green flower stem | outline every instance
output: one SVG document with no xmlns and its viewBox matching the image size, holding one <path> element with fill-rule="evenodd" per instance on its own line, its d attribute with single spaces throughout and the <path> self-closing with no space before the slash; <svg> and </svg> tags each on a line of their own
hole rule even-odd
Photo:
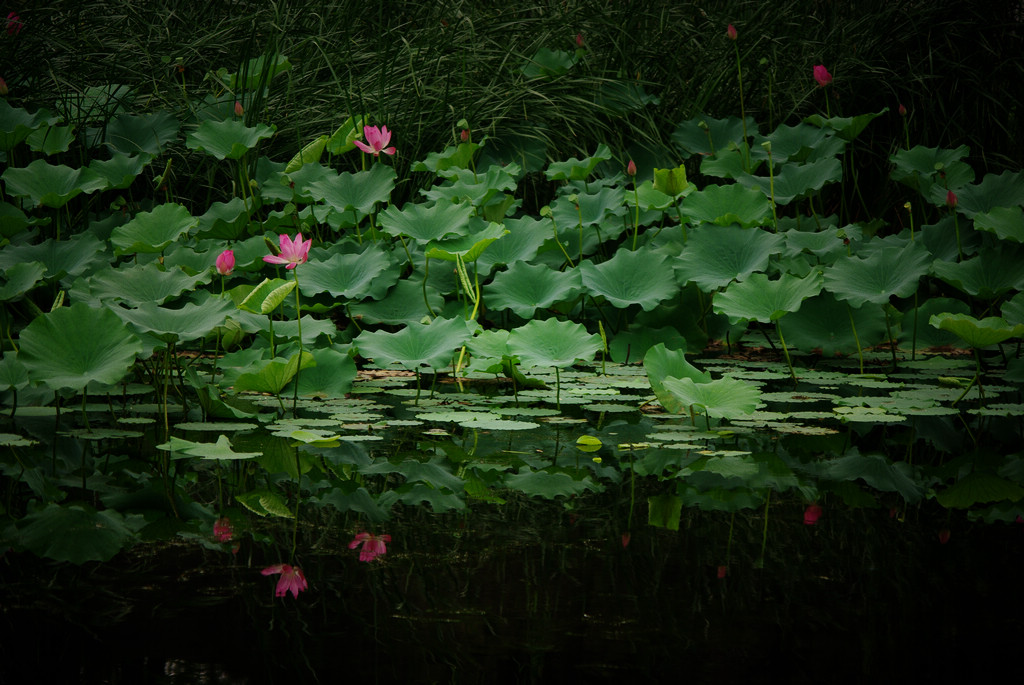
<svg viewBox="0 0 1024 685">
<path fill-rule="evenodd" d="M 736 57 L 741 111 L 741 117 L 743 133 L 744 171 L 749 172 L 750 166 L 749 147 L 745 113 L 745 106 L 742 76 L 741 59 L 737 41 L 734 40 L 733 43 Z"/>
<path fill-rule="evenodd" d="M 635 179 L 633 183 L 635 203 L 634 226 L 634 230 L 632 248 L 634 252 L 637 248 L 637 244 L 639 221 L 639 207 L 638 188 Z M 581 252 L 582 250 L 582 237 L 581 239 Z"/>
<path fill-rule="evenodd" d="M 793 380 L 795 384 L 798 381 L 794 371 L 787 345 L 786 345 L 779 320 L 776 320 L 776 330 L 779 337 L 783 352 Z"/>
<path fill-rule="evenodd" d="M 758 568 L 763 568 L 767 541 L 769 517 L 769 508 L 772 490 L 768 488 L 765 505 L 764 522 L 760 557 L 758 561 Z"/>
<path fill-rule="evenodd" d="M 425 270 L 422 282 L 422 291 L 425 305 L 431 317 L 436 318 L 437 316 L 430 306 L 427 294 L 427 281 L 429 274 L 429 269 L 430 257 L 425 257 Z"/>
<path fill-rule="evenodd" d="M 290 563 L 294 563 L 294 559 L 297 546 L 297 538 L 299 515 L 299 508 L 301 500 L 301 467 L 298 446 L 295 449 L 295 461 L 297 477 L 296 496 L 295 509 L 294 513 L 292 543 L 290 554 Z"/>
<path fill-rule="evenodd" d="M 890 317 L 887 309 L 883 305 L 883 310 L 885 317 L 887 336 L 887 341 L 889 342 L 892 358 L 892 367 L 894 371 L 897 367 L 896 346 L 895 347 L 891 326 Z"/>
<path fill-rule="evenodd" d="M 299 353 L 299 362 L 297 366 L 294 380 L 293 403 L 293 414 L 295 414 L 297 406 L 297 399 L 299 379 L 302 365 L 303 345 L 301 326 L 301 315 L 299 285 L 297 276 L 298 270 L 298 265 L 293 270 L 293 274 L 296 285 L 294 289 L 295 295 L 297 322 Z"/>
<path fill-rule="evenodd" d="M 853 334 L 857 348 L 860 367 L 859 373 L 863 375 L 864 373 L 864 364 L 862 348 L 852 314 L 852 309 L 847 302 L 847 309 Z"/>
</svg>

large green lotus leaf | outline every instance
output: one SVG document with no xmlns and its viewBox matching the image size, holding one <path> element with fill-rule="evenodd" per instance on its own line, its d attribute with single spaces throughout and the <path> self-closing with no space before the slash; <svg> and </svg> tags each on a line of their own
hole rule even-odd
<svg viewBox="0 0 1024 685">
<path fill-rule="evenodd" d="M 676 494 L 666 493 L 659 495 L 648 497 L 648 525 L 665 528 L 669 530 L 678 531 L 683 503 L 682 498 Z"/>
<path fill-rule="evenodd" d="M 919 242 L 911 242 L 903 246 L 887 245 L 873 252 L 866 259 L 856 256 L 842 257 L 825 270 L 825 287 L 839 299 L 849 302 L 853 307 L 859 307 L 868 302 L 881 305 L 888 303 L 891 296 L 908 297 L 917 289 L 920 278 L 929 272 L 931 258 L 926 248 Z"/>
<path fill-rule="evenodd" d="M 1019 292 L 1009 300 L 1003 303 L 1001 310 L 1002 315 L 1010 324 L 1024 323 L 1024 292 Z"/>
<path fill-rule="evenodd" d="M 909 349 L 916 345 L 917 350 L 949 346 L 953 346 L 960 341 L 954 333 L 937 329 L 929 324 L 930 317 L 936 314 L 945 313 L 968 314 L 970 310 L 969 305 L 965 301 L 949 298 L 931 298 L 921 304 L 919 308 L 912 308 L 904 313 L 900 335 L 900 346 L 904 349 Z"/>
<path fill-rule="evenodd" d="M 41 262 L 21 262 L 6 270 L 1 277 L 4 281 L 0 288 L 0 301 L 7 301 L 19 299 L 42 279 L 46 268 Z"/>
<path fill-rule="evenodd" d="M 610 358 L 617 363 L 626 364 L 643 358 L 646 353 L 657 344 L 671 345 L 673 349 L 689 349 L 689 341 L 677 328 L 668 326 L 654 328 L 634 322 L 625 330 L 619 331 L 609 342 L 608 347 Z"/>
<path fill-rule="evenodd" d="M 982 299 L 991 300 L 1011 291 L 1024 289 L 1024 248 L 1009 243 L 998 249 L 991 248 L 974 257 L 961 262 L 936 261 L 932 265 L 933 273 L 939 278 L 966 293 Z"/>
<path fill-rule="evenodd" d="M 987 174 L 979 184 L 964 186 L 957 191 L 958 201 L 957 210 L 970 217 L 980 212 L 988 212 L 997 207 L 1010 207 L 1024 204 L 1024 172 L 1020 171 L 1016 172 L 1006 171 L 999 175 Z M 941 194 L 944 203 L 945 193 Z"/>
<path fill-rule="evenodd" d="M 27 215 L 21 209 L 10 203 L 6 202 L 0 202 L 0 238 L 10 238 L 20 233 L 32 224 L 38 223 L 41 221 L 37 219 L 30 221 Z"/>
<path fill-rule="evenodd" d="M 303 165 L 308 164 L 318 163 L 330 139 L 326 134 L 324 134 L 315 139 L 302 148 L 285 166 L 284 171 L 287 174 L 292 173 L 299 170 Z"/>
<path fill-rule="evenodd" d="M 471 169 L 453 169 L 443 175 L 449 180 L 442 185 L 432 187 L 421 191 L 422 195 L 430 201 L 467 202 L 479 207 L 488 204 L 496 198 L 504 195 L 505 191 L 515 191 L 516 182 L 508 168 L 492 164 L 485 173 L 480 174 Z M 519 168 L 514 166 L 512 172 Z"/>
<path fill-rule="evenodd" d="M 407 482 L 420 482 L 427 483 L 436 488 L 447 488 L 455 492 L 461 492 L 464 488 L 464 480 L 452 473 L 450 463 L 442 456 L 438 455 L 425 462 L 414 459 L 406 459 L 394 462 L 384 459 L 376 461 L 372 464 L 360 468 L 360 474 L 386 474 L 397 473 L 402 475 Z"/>
<path fill-rule="evenodd" d="M 918 145 L 908 150 L 899 150 L 890 157 L 894 167 L 891 173 L 892 178 L 922 192 L 922 194 L 928 193 L 929 189 L 940 180 L 941 173 L 943 182 L 938 184 L 944 188 L 948 187 L 958 188 L 975 180 L 974 172 L 970 165 L 961 160 L 971 152 L 967 146 L 961 146 L 955 149 L 930 148 Z"/>
<path fill-rule="evenodd" d="M 106 188 L 113 189 L 124 189 L 129 187 L 142 172 L 151 160 L 148 156 L 142 155 L 130 156 L 123 154 L 115 154 L 108 160 L 95 160 L 89 164 L 89 168 L 101 176 L 105 181 Z"/>
<path fill-rule="evenodd" d="M 765 138 L 771 143 L 771 154 L 774 163 L 796 162 L 805 163 L 836 156 L 845 148 L 845 142 L 828 131 L 819 127 L 804 123 L 800 123 L 795 126 L 781 125 Z"/>
<path fill-rule="evenodd" d="M 310 261 L 303 265 L 299 288 L 306 296 L 312 296 L 322 292 L 327 292 L 334 297 L 342 297 L 352 301 L 369 297 L 375 300 L 381 299 L 392 286 L 398 282 L 402 267 L 393 261 L 387 253 L 381 250 L 369 249 L 360 254 L 336 254 L 323 261 L 317 262 Z"/>
<path fill-rule="evenodd" d="M 107 268 L 99 271 L 85 281 L 77 280 L 69 290 L 71 296 L 94 302 L 117 300 L 133 305 L 148 303 L 161 304 L 195 287 L 206 279 L 206 274 L 187 275 L 181 268 L 167 268 L 154 261 L 142 266 L 130 263 L 121 265 L 117 268 Z"/>
<path fill-rule="evenodd" d="M 818 294 L 822 286 L 822 278 L 820 273 L 813 271 L 802 279 L 789 274 L 784 274 L 777 280 L 769 280 L 767 274 L 755 273 L 746 281 L 734 283 L 716 295 L 713 305 L 714 311 L 726 315 L 732 321 L 753 320 L 765 323 L 775 321 L 788 313 L 798 311 L 803 301 Z"/>
<path fill-rule="evenodd" d="M 501 224 L 491 222 L 483 229 L 464 236 L 430 243 L 426 250 L 426 257 L 433 259 L 440 259 L 448 261 L 456 261 L 459 256 L 465 262 L 475 262 L 491 244 L 504 236 L 507 232 Z"/>
<path fill-rule="evenodd" d="M 2 360 L 0 358 L 0 391 L 6 391 L 12 389 L 19 390 L 29 384 L 30 380 L 28 372 L 24 366 L 17 358 L 15 352 L 11 351 L 3 352 Z"/>
<path fill-rule="evenodd" d="M 669 169 L 654 168 L 653 180 L 650 184 L 653 192 L 664 196 L 670 200 L 689 194 L 696 189 L 695 185 L 688 182 L 684 165 Z M 654 206 L 663 207 L 660 200 L 649 199 L 646 203 L 642 199 L 640 203 L 642 207 L 650 208 Z M 644 182 L 639 189 L 641 199 L 644 195 L 644 190 L 648 184 Z"/>
<path fill-rule="evenodd" d="M 930 316 L 929 323 L 934 327 L 954 333 L 971 347 L 978 349 L 997 344 L 1011 338 L 1024 337 L 1024 324 L 1010 325 L 1002 317 L 989 317 L 979 320 L 967 314 L 942 313 Z"/>
<path fill-rule="evenodd" d="M 680 405 L 705 412 L 711 418 L 733 418 L 754 413 L 760 400 L 760 390 L 752 384 L 732 378 L 721 378 L 707 382 L 695 383 L 692 378 L 665 377 L 661 380 L 665 389 Z"/>
<path fill-rule="evenodd" d="M 749 187 L 758 188 L 768 197 L 774 192 L 775 203 L 785 205 L 797 198 L 801 198 L 818 191 L 827 183 L 839 182 L 842 178 L 842 168 L 838 159 L 832 157 L 805 164 L 784 164 L 777 167 L 773 186 L 770 178 L 745 174 L 738 177 L 740 183 Z"/>
<path fill-rule="evenodd" d="M 767 269 L 769 257 L 782 251 L 784 240 L 782 236 L 761 230 L 728 226 L 704 226 L 693 229 L 675 267 L 680 281 L 695 283 L 702 291 L 711 292 L 728 284 L 735 280 L 742 281 L 755 272 L 762 272 Z"/>
<path fill-rule="evenodd" d="M 508 339 L 510 331 L 498 329 L 478 331 L 466 344 L 470 352 L 475 356 L 493 359 L 500 359 L 504 357 L 511 357 L 512 353 L 508 347 Z"/>
<path fill-rule="evenodd" d="M 66 152 L 75 138 L 75 128 L 71 126 L 49 126 L 40 128 L 34 131 L 27 137 L 26 141 L 30 149 L 48 156 L 62 152 Z"/>
<path fill-rule="evenodd" d="M 244 298 L 237 306 L 245 311 L 261 314 L 269 314 L 279 307 L 296 286 L 296 281 L 284 279 L 275 278 L 273 279 L 265 279 Z"/>
<path fill-rule="evenodd" d="M 196 227 L 196 237 L 201 239 L 235 240 L 242 237 L 249 222 L 249 217 L 245 202 L 238 196 L 226 202 L 216 202 L 211 205 L 207 212 L 197 218 Z"/>
<path fill-rule="evenodd" d="M 562 181 L 573 180 L 581 181 L 587 179 L 600 163 L 612 159 L 611 151 L 607 145 L 600 143 L 594 154 L 581 160 L 575 157 L 563 162 L 552 162 L 544 172 L 546 177 L 550 180 Z"/>
<path fill-rule="evenodd" d="M 427 171 L 446 178 L 454 177 L 456 171 L 462 169 L 469 169 L 475 152 L 486 144 L 486 138 L 477 143 L 468 141 L 455 146 L 450 146 L 441 152 L 429 152 L 425 160 L 415 162 L 411 167 L 411 171 Z"/>
<path fill-rule="evenodd" d="M 176 203 L 167 203 L 156 206 L 151 212 L 141 212 L 132 220 L 114 229 L 110 239 L 117 255 L 137 253 L 158 253 L 198 224 L 198 219 L 194 218 L 184 206 Z"/>
<path fill-rule="evenodd" d="M 224 68 L 219 69 L 216 75 L 226 86 L 229 91 L 250 91 L 265 87 L 276 75 L 288 71 L 293 67 L 285 55 L 275 54 L 258 56 L 247 61 L 238 72 L 230 73 Z"/>
<path fill-rule="evenodd" d="M 969 508 L 975 504 L 1006 500 L 1017 502 L 1024 498 L 1024 489 L 1018 484 L 994 474 L 975 471 L 963 477 L 953 485 L 940 492 L 936 497 L 937 501 L 946 508 Z"/>
<path fill-rule="evenodd" d="M 720 178 L 737 179 L 751 172 L 756 172 L 764 161 L 760 159 L 748 159 L 741 149 L 735 146 L 717 150 L 716 154 L 702 157 L 699 171 L 702 175 Z"/>
<path fill-rule="evenodd" d="M 670 377 L 677 378 L 688 378 L 697 383 L 709 383 L 712 379 L 710 374 L 701 371 L 688 362 L 683 350 L 669 350 L 663 342 L 649 348 L 643 358 L 643 365 L 652 389 L 666 411 L 675 414 L 682 414 L 688 409 L 679 398 L 665 388 L 663 380 Z"/>
<path fill-rule="evenodd" d="M 798 311 L 789 315 L 786 320 L 786 338 L 788 343 L 802 350 L 809 351 L 819 350 L 821 354 L 827 357 L 852 354 L 858 351 L 858 338 L 862 350 L 882 342 L 886 333 L 884 317 L 881 312 L 871 308 L 851 308 L 847 303 L 837 301 L 831 293 L 824 292 L 804 302 Z"/>
<path fill-rule="evenodd" d="M 168 144 L 176 139 L 180 124 L 170 111 L 162 110 L 150 114 L 140 115 L 132 115 L 124 114 L 116 117 L 107 124 L 105 143 L 112 151 L 130 155 L 144 154 L 153 157 L 160 155 Z"/>
<path fill-rule="evenodd" d="M 809 231 L 791 230 L 785 231 L 786 248 L 784 254 L 790 257 L 803 253 L 809 253 L 817 257 L 819 262 L 827 265 L 833 263 L 840 256 L 846 253 L 847 247 L 844 243 L 844 238 L 848 237 L 844 230 L 832 226 L 822 230 L 813 232 Z"/>
<path fill-rule="evenodd" d="M 342 399 L 350 389 L 357 375 L 357 368 L 351 356 L 328 347 L 311 350 L 316 365 L 300 373 L 298 384 L 298 394 L 303 397 Z M 287 389 L 284 394 L 288 394 Z"/>
<path fill-rule="evenodd" d="M 842 481 L 862 480 L 875 489 L 885 492 L 898 492 L 909 502 L 917 502 L 923 494 L 923 487 L 910 478 L 906 473 L 907 469 L 890 462 L 883 455 L 877 454 L 861 455 L 856 448 L 851 448 L 846 455 L 825 463 L 822 476 L 826 478 Z"/>
<path fill-rule="evenodd" d="M 696 220 L 724 226 L 735 223 L 745 227 L 762 225 L 771 212 L 769 200 L 761 191 L 738 184 L 725 186 L 710 185 L 689 195 L 682 204 L 681 209 L 682 214 Z"/>
<path fill-rule="evenodd" d="M 824 118 L 816 114 L 805 118 L 804 122 L 826 129 L 831 129 L 842 139 L 848 141 L 854 140 L 870 122 L 888 111 L 887 107 L 876 113 L 863 114 L 852 117 L 840 117 Z"/>
<path fill-rule="evenodd" d="M 531 497 L 539 496 L 545 499 L 551 500 L 557 497 L 571 497 L 579 495 L 588 490 L 595 490 L 600 489 L 593 482 L 590 476 L 586 476 L 581 480 L 577 480 L 567 473 L 554 471 L 539 471 L 531 470 L 527 467 L 522 467 L 518 473 L 505 475 L 504 480 L 505 486 L 511 489 L 520 491 Z"/>
<path fill-rule="evenodd" d="M 97 261 L 108 258 L 103 254 L 104 246 L 96 237 L 89 233 L 84 233 L 73 238 L 61 241 L 49 239 L 34 245 L 8 245 L 0 251 L 0 268 L 7 270 L 20 263 L 38 261 L 46 266 L 45 279 L 59 279 L 72 278 L 81 274 L 94 266 Z"/>
<path fill-rule="evenodd" d="M 249 391 L 267 393 L 278 395 L 292 380 L 300 369 L 300 353 L 296 353 L 287 359 L 275 359 L 259 363 L 256 370 L 244 373 L 238 376 L 234 383 L 234 390 L 238 392 Z M 301 370 L 314 365 L 315 361 L 311 353 L 305 351 L 301 353 Z"/>
<path fill-rule="evenodd" d="M 75 169 L 62 165 L 53 165 L 41 159 L 37 159 L 25 167 L 9 167 L 0 177 L 4 181 L 7 194 L 17 197 L 27 198 L 33 206 L 39 205 L 54 208 L 61 208 L 72 199 L 82 193 L 88 194 L 107 188 L 107 179 L 86 167 Z"/>
<path fill-rule="evenodd" d="M 609 260 L 597 265 L 588 260 L 580 263 L 578 267 L 581 274 L 582 284 L 592 297 L 602 296 L 615 307 L 624 308 L 636 304 L 646 311 L 650 311 L 663 301 L 678 294 L 679 287 L 668 259 L 664 255 L 645 248 L 634 251 L 620 250 Z"/>
<path fill-rule="evenodd" d="M 171 436 L 168 442 L 155 447 L 158 449 L 170 452 L 172 460 L 191 457 L 197 457 L 205 459 L 226 460 L 250 459 L 261 456 L 263 452 L 237 452 L 233 450 L 230 441 L 225 435 L 221 434 L 218 438 L 216 443 L 203 443 L 190 441 Z"/>
<path fill-rule="evenodd" d="M 364 331 L 353 341 L 362 357 L 372 358 L 377 365 L 384 368 L 396 363 L 409 370 L 419 370 L 423 365 L 432 369 L 441 369 L 451 364 L 454 350 L 464 345 L 471 336 L 473 324 L 461 318 L 448 319 L 436 318 L 428 324 L 411 324 L 395 333 L 384 331 Z"/>
<path fill-rule="evenodd" d="M 48 111 L 41 109 L 30 115 L 26 109 L 13 107 L 4 99 L 0 99 L 0 151 L 10 151 L 19 143 L 23 141 L 34 131 L 41 127 L 54 125 L 59 121 L 58 117 L 51 116 Z"/>
<path fill-rule="evenodd" d="M 604 187 L 594 193 L 577 193 L 575 202 L 563 195 L 552 206 L 552 211 L 560 231 L 571 229 L 575 233 L 581 221 L 584 228 L 603 225 L 609 217 L 620 217 L 626 214 L 627 209 L 624 205 L 626 194 L 624 187 Z"/>
<path fill-rule="evenodd" d="M 996 207 L 988 211 L 975 214 L 973 220 L 975 229 L 991 232 L 1001 239 L 1014 241 L 1018 243 L 1024 243 L 1024 210 L 1019 206 L 1011 207 Z"/>
<path fill-rule="evenodd" d="M 108 561 L 116 555 L 131 536 L 130 530 L 125 526 L 122 515 L 113 510 L 97 511 L 86 505 L 63 505 L 51 503 L 42 510 L 24 517 L 18 524 L 17 537 L 20 544 L 39 556 L 80 565 L 89 561 Z"/>
<path fill-rule="evenodd" d="M 67 306 L 37 317 L 21 331 L 19 357 L 34 381 L 43 383 L 55 390 L 69 389 L 81 391 L 91 382 L 104 385 L 112 385 L 120 381 L 135 363 L 136 357 L 142 350 L 142 344 L 136 336 L 126 329 L 119 317 L 108 309 L 90 307 L 82 302 Z"/>
<path fill-rule="evenodd" d="M 481 274 L 489 273 L 495 265 L 511 265 L 520 261 L 530 261 L 535 257 L 547 238 L 551 236 L 549 221 L 543 221 L 528 217 L 505 219 L 503 224 L 508 233 L 500 240 L 491 245 L 480 257 L 477 262 L 477 267 Z"/>
<path fill-rule="evenodd" d="M 537 309 L 545 309 L 559 302 L 567 301 L 576 297 L 582 289 L 579 270 L 558 271 L 539 264 L 535 265 L 524 262 L 516 262 L 505 271 L 496 273 L 492 282 L 483 287 L 484 297 L 489 309 L 494 310 L 510 309 L 525 320 L 533 317 Z"/>
<path fill-rule="evenodd" d="M 351 115 L 334 131 L 328 139 L 325 147 L 328 153 L 332 155 L 341 155 L 355 149 L 354 141 L 361 137 L 365 121 L 365 115 Z M 309 163 L 308 159 L 302 163 Z"/>
<path fill-rule="evenodd" d="M 533 319 L 524 325 L 513 330 L 510 334 L 508 343 L 510 351 L 519 358 L 524 367 L 536 366 L 565 368 L 574 364 L 577 360 L 590 361 L 595 353 L 602 349 L 603 345 L 597 335 L 589 334 L 581 324 L 553 319 L 541 320 Z"/>
<path fill-rule="evenodd" d="M 713 154 L 718 150 L 727 148 L 731 144 L 739 145 L 743 139 L 744 126 L 742 120 L 737 117 L 722 119 L 716 119 L 709 117 L 700 116 L 680 123 L 672 134 L 671 141 L 688 156 L 695 154 L 706 155 Z M 748 134 L 757 134 L 757 124 L 752 117 L 746 117 Z M 700 125 L 706 125 L 706 129 Z"/>
<path fill-rule="evenodd" d="M 185 342 L 209 335 L 218 327 L 223 325 L 228 315 L 236 310 L 230 298 L 209 297 L 200 305 L 189 303 L 177 309 L 162 307 L 154 302 L 143 302 L 133 309 L 114 308 L 115 313 L 128 323 L 132 324 L 137 332 L 150 334 L 164 342 L 171 343 Z"/>
<path fill-rule="evenodd" d="M 186 137 L 186 144 L 188 148 L 206 152 L 219 159 L 239 159 L 258 144 L 260 140 L 274 136 L 275 129 L 264 124 L 248 127 L 243 122 L 236 120 L 226 120 L 222 121 L 204 120 L 195 131 Z"/>
<path fill-rule="evenodd" d="M 396 171 L 391 167 L 380 164 L 374 164 L 369 171 L 362 171 L 354 174 L 345 172 L 335 176 L 326 177 L 308 184 L 307 191 L 312 199 L 325 202 L 339 212 L 343 213 L 355 211 L 362 215 L 370 213 L 376 204 L 387 202 L 395 185 Z"/>
<path fill-rule="evenodd" d="M 423 291 L 422 281 L 415 281 L 407 279 L 401 279 L 382 300 L 351 305 L 350 314 L 366 323 L 379 323 L 395 325 L 406 324 L 419 321 L 428 314 Z M 443 308 L 444 298 L 438 290 L 428 285 L 426 289 L 426 299 L 435 312 Z"/>
<path fill-rule="evenodd" d="M 383 230 L 394 237 L 407 236 L 422 243 L 439 240 L 448 236 L 464 235 L 473 211 L 473 206 L 468 203 L 455 204 L 443 202 L 428 205 L 408 203 L 400 211 L 393 205 L 379 214 L 378 218 Z"/>
<path fill-rule="evenodd" d="M 331 319 L 318 319 L 305 314 L 301 319 L 302 344 L 309 348 L 319 343 L 317 339 L 322 336 L 330 340 L 334 339 L 338 334 L 337 326 Z M 277 340 L 297 340 L 299 333 L 299 323 L 294 319 L 274 322 L 274 335 Z M 269 339 L 269 330 L 264 327 L 259 334 Z"/>
</svg>

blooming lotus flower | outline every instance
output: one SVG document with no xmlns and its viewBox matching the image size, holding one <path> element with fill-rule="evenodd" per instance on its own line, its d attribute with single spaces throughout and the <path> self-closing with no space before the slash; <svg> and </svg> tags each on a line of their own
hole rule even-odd
<svg viewBox="0 0 1024 685">
<path fill-rule="evenodd" d="M 216 259 L 216 271 L 223 276 L 226 276 L 231 274 L 235 266 L 235 260 L 233 250 L 227 249 L 220 254 Z"/>
<path fill-rule="evenodd" d="M 727 36 L 729 39 L 734 41 L 737 40 L 738 36 L 737 30 L 735 28 L 732 24 L 729 24 L 727 28 Z"/>
<path fill-rule="evenodd" d="M 391 133 L 386 126 L 379 128 L 372 126 L 365 126 L 363 132 L 368 144 L 358 140 L 352 141 L 356 146 L 365 153 L 379 156 L 380 151 L 388 155 L 393 155 L 397 152 L 395 146 L 386 147 L 391 138 Z"/>
<path fill-rule="evenodd" d="M 262 575 L 281 574 L 276 587 L 275 594 L 278 598 L 284 596 L 290 591 L 296 599 L 300 591 L 308 589 L 308 584 L 301 569 L 285 564 L 277 564 L 266 568 L 261 571 Z"/>
<path fill-rule="evenodd" d="M 813 76 L 819 87 L 824 87 L 831 83 L 832 83 L 833 78 L 824 65 L 816 65 L 813 69 Z"/>
<path fill-rule="evenodd" d="M 804 515 L 804 525 L 815 525 L 818 521 L 822 514 L 822 508 L 816 504 L 811 504 L 806 509 Z"/>
<path fill-rule="evenodd" d="M 219 542 L 229 542 L 233 537 L 233 528 L 230 519 L 226 517 L 222 517 L 215 521 L 213 528 L 213 534 L 215 539 Z"/>
<path fill-rule="evenodd" d="M 280 248 L 278 254 L 265 255 L 262 260 L 269 263 L 286 265 L 286 269 L 293 269 L 297 266 L 306 262 L 308 258 L 308 254 L 311 247 L 312 240 L 303 241 L 301 231 L 294 240 L 289 239 L 287 235 L 281 234 L 279 237 Z"/>
<path fill-rule="evenodd" d="M 359 560 L 366 562 L 372 561 L 378 556 L 385 554 L 387 551 L 385 543 L 392 541 L 389 534 L 375 535 L 365 532 L 356 535 L 354 539 L 349 543 L 349 548 L 354 549 L 362 543 L 362 548 L 360 552 Z"/>
<path fill-rule="evenodd" d="M 20 19 L 19 15 L 12 11 L 7 16 L 7 35 L 16 35 L 22 30 L 23 24 Z"/>
</svg>

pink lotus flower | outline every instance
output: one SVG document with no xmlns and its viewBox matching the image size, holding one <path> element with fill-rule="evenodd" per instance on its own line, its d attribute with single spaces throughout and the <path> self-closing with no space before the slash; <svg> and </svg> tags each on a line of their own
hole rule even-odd
<svg viewBox="0 0 1024 685">
<path fill-rule="evenodd" d="M 636 175 L 637 169 L 634 160 L 629 160 L 626 171 L 629 176 L 632 177 Z"/>
<path fill-rule="evenodd" d="M 468 142 L 470 138 L 470 132 L 466 129 L 462 129 L 460 132 L 460 138 L 461 142 Z"/>
<path fill-rule="evenodd" d="M 226 517 L 222 517 L 215 521 L 213 528 L 213 533 L 214 537 L 217 541 L 222 543 L 231 541 L 233 537 L 233 528 L 230 519 Z"/>
<path fill-rule="evenodd" d="M 240 101 L 236 101 L 234 104 L 234 113 L 236 117 L 242 117 L 244 113 L 244 108 Z"/>
<path fill-rule="evenodd" d="M 235 266 L 235 260 L 233 250 L 227 249 L 220 254 L 216 259 L 216 271 L 223 276 L 226 276 L 231 274 Z"/>
<path fill-rule="evenodd" d="M 825 66 L 821 65 L 816 65 L 813 69 L 813 76 L 819 87 L 824 87 L 833 82 L 833 78 Z"/>
<path fill-rule="evenodd" d="M 359 559 L 361 561 L 368 562 L 387 552 L 385 543 L 391 542 L 391 536 L 387 534 L 375 535 L 365 532 L 360 532 L 349 544 L 349 548 L 354 549 L 362 543 Z"/>
<path fill-rule="evenodd" d="M 956 194 L 952 191 L 948 189 L 946 197 L 946 206 L 951 209 L 957 208 L 958 203 L 958 198 Z"/>
<path fill-rule="evenodd" d="M 303 241 L 301 231 L 294 240 L 289 239 L 287 235 L 281 234 L 279 237 L 280 248 L 278 253 L 264 256 L 263 261 L 269 263 L 286 265 L 286 269 L 293 269 L 299 265 L 305 263 L 308 258 L 308 254 L 311 247 L 312 240 Z"/>
<path fill-rule="evenodd" d="M 275 594 L 278 598 L 284 596 L 290 591 L 296 599 L 300 591 L 308 589 L 308 584 L 301 569 L 285 564 L 277 564 L 266 568 L 261 571 L 262 575 L 281 574 L 276 587 Z"/>
<path fill-rule="evenodd" d="M 20 19 L 19 15 L 12 11 L 7 16 L 7 35 L 16 35 L 22 30 L 23 24 Z"/>
<path fill-rule="evenodd" d="M 823 510 L 818 504 L 811 504 L 806 509 L 804 515 L 804 525 L 815 525 L 821 517 Z"/>
<path fill-rule="evenodd" d="M 368 144 L 358 140 L 352 141 L 356 146 L 365 153 L 378 156 L 381 151 L 388 155 L 393 155 L 397 152 L 395 146 L 386 147 L 391 138 L 391 133 L 386 126 L 379 128 L 372 126 L 365 126 L 363 132 Z"/>
<path fill-rule="evenodd" d="M 727 28 L 727 37 L 731 40 L 736 41 L 738 37 L 737 31 L 733 25 L 729 24 Z"/>
</svg>

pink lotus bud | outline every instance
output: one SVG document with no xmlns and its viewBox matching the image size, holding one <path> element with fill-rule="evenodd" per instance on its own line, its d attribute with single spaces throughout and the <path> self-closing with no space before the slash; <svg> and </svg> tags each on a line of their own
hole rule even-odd
<svg viewBox="0 0 1024 685">
<path fill-rule="evenodd" d="M 470 132 L 466 129 L 462 129 L 460 132 L 460 138 L 461 142 L 466 142 L 469 140 L 470 136 Z"/>
<path fill-rule="evenodd" d="M 7 15 L 7 35 L 17 35 L 22 30 L 23 26 L 19 16 L 13 11 Z"/>
<path fill-rule="evenodd" d="M 244 113 L 244 109 L 240 101 L 236 101 L 234 104 L 234 113 L 236 117 L 242 117 Z"/>
<path fill-rule="evenodd" d="M 636 166 L 633 160 L 629 160 L 626 171 L 628 175 L 632 177 L 636 175 L 637 171 Z"/>
<path fill-rule="evenodd" d="M 816 525 L 822 514 L 822 508 L 816 504 L 811 504 L 806 509 L 804 515 L 804 525 Z"/>
<path fill-rule="evenodd" d="M 216 258 L 216 269 L 223 277 L 231 274 L 235 266 L 235 258 L 231 249 L 227 249 Z"/>
<path fill-rule="evenodd" d="M 938 532 L 938 537 L 940 544 L 944 544 L 948 543 L 951 534 L 948 529 L 943 529 Z"/>
<path fill-rule="evenodd" d="M 905 106 L 901 103 L 900 105 L 899 103 L 898 111 L 900 115 L 905 117 L 907 114 L 907 110 Z"/>
<path fill-rule="evenodd" d="M 6 96 L 8 93 L 8 87 L 4 79 L 0 77 L 0 96 Z"/>
<path fill-rule="evenodd" d="M 727 574 L 727 565 L 721 565 L 717 567 L 717 579 L 724 579 Z"/>
<path fill-rule="evenodd" d="M 727 37 L 731 40 L 736 41 L 738 37 L 737 31 L 733 25 L 729 24 L 727 28 Z"/>
<path fill-rule="evenodd" d="M 621 536 L 621 540 L 623 548 L 628 547 L 631 539 L 631 532 L 624 532 Z"/>
<path fill-rule="evenodd" d="M 578 32 L 575 38 L 575 42 L 578 48 L 582 48 L 584 45 L 584 40 L 581 32 Z"/>
<path fill-rule="evenodd" d="M 816 65 L 813 69 L 813 76 L 819 87 L 824 87 L 832 82 L 833 78 L 824 65 Z"/>
<path fill-rule="evenodd" d="M 958 198 L 956 194 L 952 191 L 948 189 L 946 197 L 946 206 L 951 209 L 957 208 L 958 203 Z"/>
<path fill-rule="evenodd" d="M 233 528 L 230 519 L 226 517 L 222 517 L 215 521 L 213 528 L 213 535 L 216 540 L 223 543 L 231 541 L 233 537 Z"/>
</svg>

